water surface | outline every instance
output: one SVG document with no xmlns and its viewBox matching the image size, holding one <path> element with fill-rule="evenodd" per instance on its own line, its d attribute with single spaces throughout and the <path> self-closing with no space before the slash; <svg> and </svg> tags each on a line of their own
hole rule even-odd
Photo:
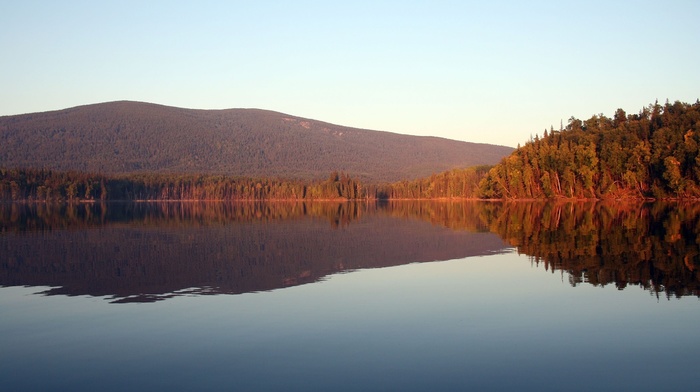
<svg viewBox="0 0 700 392">
<path fill-rule="evenodd" d="M 697 208 L 674 205 L 613 206 L 596 204 L 404 203 L 377 205 L 327 204 L 315 205 L 207 205 L 193 204 L 89 205 L 55 208 L 21 205 L 3 205 L 0 247 L 0 376 L 7 390 L 466 390 L 617 390 L 690 389 L 697 383 L 695 359 L 700 347 L 699 325 Z"/>
</svg>

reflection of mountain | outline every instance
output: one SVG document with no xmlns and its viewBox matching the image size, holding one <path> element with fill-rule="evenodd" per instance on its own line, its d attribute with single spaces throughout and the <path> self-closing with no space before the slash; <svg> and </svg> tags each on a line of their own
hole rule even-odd
<svg viewBox="0 0 700 392">
<path fill-rule="evenodd" d="M 327 204 L 310 205 L 301 204 L 279 205 L 174 204 L 152 205 L 97 205 L 79 206 L 56 212 L 46 208 L 19 207 L 3 213 L 0 240 L 0 285 L 54 286 L 46 294 L 113 296 L 118 301 L 152 301 L 170 296 L 197 293 L 203 294 L 240 293 L 272 289 L 316 281 L 330 274 L 353 269 L 382 267 L 418 262 L 452 259 L 503 251 L 503 242 L 493 234 L 451 230 L 416 220 L 396 219 L 357 204 Z"/>
<path fill-rule="evenodd" d="M 682 205 L 665 203 L 629 204 L 590 203 L 518 203 L 492 204 L 491 229 L 524 254 L 530 255 L 538 263 L 544 263 L 545 268 L 567 271 L 572 286 L 584 282 L 596 285 L 614 284 L 621 289 L 629 285 L 638 285 L 656 293 L 666 292 L 668 296 L 700 295 L 700 206 L 693 204 Z"/>
<path fill-rule="evenodd" d="M 393 202 L 381 205 L 356 203 L 274 204 L 181 203 L 89 204 L 51 208 L 45 205 L 11 204 L 0 205 L 0 285 L 52 286 L 48 294 L 113 296 L 118 301 L 152 301 L 174 295 L 236 293 L 266 290 L 312 282 L 334 273 L 355 269 L 383 267 L 418 262 L 453 259 L 504 251 L 504 240 L 548 269 L 567 271 L 571 284 L 615 285 L 620 288 L 635 284 L 656 293 L 665 292 L 667 296 L 700 295 L 700 206 L 657 203 L 631 205 L 587 202 L 571 203 Z"/>
</svg>

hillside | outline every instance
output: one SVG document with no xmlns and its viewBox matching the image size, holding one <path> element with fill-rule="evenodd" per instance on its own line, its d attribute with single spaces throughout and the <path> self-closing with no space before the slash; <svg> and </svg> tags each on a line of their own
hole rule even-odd
<svg viewBox="0 0 700 392">
<path fill-rule="evenodd" d="M 552 129 L 541 138 L 536 138 L 527 143 L 490 170 L 480 185 L 482 196 L 495 198 L 700 198 L 700 101 L 690 104 L 677 101 L 672 104 L 668 101 L 665 105 L 651 104 L 637 113 L 628 115 L 623 109 L 618 109 L 612 119 L 602 115 L 596 115 L 584 121 L 571 117 L 567 126 L 558 131 Z"/>
<path fill-rule="evenodd" d="M 312 179 L 325 178 L 332 171 L 344 171 L 367 181 L 392 181 L 422 177 L 454 168 L 496 163 L 514 150 L 509 147 L 463 142 L 434 137 L 423 137 L 351 128 L 259 109 L 198 110 L 170 107 L 147 103 L 121 101 L 76 107 L 57 111 L 0 117 L 0 167 L 27 167 L 94 172 L 109 174 L 128 174 L 148 172 L 222 174 L 240 176 Z"/>
</svg>

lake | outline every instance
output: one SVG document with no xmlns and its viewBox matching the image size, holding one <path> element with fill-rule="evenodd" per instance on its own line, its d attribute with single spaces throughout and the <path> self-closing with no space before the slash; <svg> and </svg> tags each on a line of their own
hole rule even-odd
<svg viewBox="0 0 700 392">
<path fill-rule="evenodd" d="M 697 383 L 700 313 L 700 206 L 680 203 L 516 203 L 470 202 L 312 203 L 101 203 L 68 205 L 0 204 L 0 378 L 5 391 L 65 390 L 80 391 L 162 390 L 166 391 L 413 390 L 652 390 L 691 389 Z"/>
</svg>

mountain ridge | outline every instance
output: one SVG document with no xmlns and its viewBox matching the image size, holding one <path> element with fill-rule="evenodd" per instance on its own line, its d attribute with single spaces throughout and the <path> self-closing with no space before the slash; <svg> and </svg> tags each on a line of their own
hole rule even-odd
<svg viewBox="0 0 700 392">
<path fill-rule="evenodd" d="M 108 174 L 163 173 L 192 173 L 313 179 L 326 178 L 331 171 L 342 171 L 368 181 L 393 181 L 422 177 L 454 168 L 494 164 L 514 150 L 509 147 L 459 141 L 431 136 L 417 136 L 348 127 L 263 109 L 188 109 L 137 101 L 113 101 L 79 106 L 58 110 L 0 117 L 0 167 L 27 167 L 96 172 Z"/>
</svg>

